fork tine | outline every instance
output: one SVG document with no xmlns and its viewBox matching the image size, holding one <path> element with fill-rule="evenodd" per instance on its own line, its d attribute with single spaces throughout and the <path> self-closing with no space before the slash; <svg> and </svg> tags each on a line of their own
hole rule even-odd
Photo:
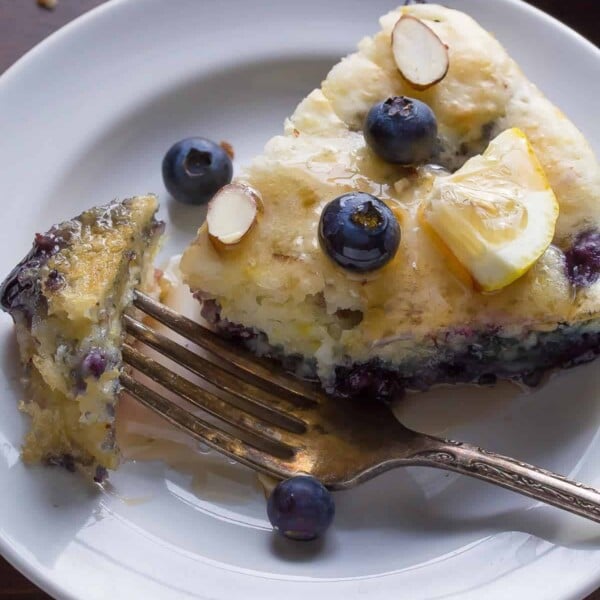
<svg viewBox="0 0 600 600">
<path fill-rule="evenodd" d="M 126 391 L 151 410 L 160 415 L 173 425 L 216 450 L 247 466 L 277 477 L 284 478 L 291 476 L 294 472 L 290 463 L 269 454 L 245 441 L 238 439 L 225 431 L 205 422 L 201 418 L 178 406 L 142 384 L 126 373 L 121 373 L 120 378 L 121 384 Z"/>
<path fill-rule="evenodd" d="M 223 361 L 223 367 L 229 369 L 231 373 L 252 384 L 277 394 L 284 390 L 290 398 L 305 405 L 308 401 L 319 402 L 322 398 L 322 394 L 301 381 L 281 372 L 276 372 L 273 367 L 261 364 L 256 356 L 252 356 L 223 339 L 213 332 L 188 318 L 181 315 L 138 290 L 134 290 L 134 305 L 141 310 L 192 342 L 203 348 Z"/>
<path fill-rule="evenodd" d="M 256 389 L 232 375 L 222 367 L 191 351 L 128 315 L 124 315 L 123 319 L 127 333 L 166 356 L 218 388 L 260 409 L 270 421 L 293 432 L 301 433 L 306 430 L 305 424 L 299 419 L 292 416 L 290 412 L 294 413 L 295 404 L 287 402 L 267 391 L 261 392 L 262 398 L 258 398 Z"/>
<path fill-rule="evenodd" d="M 165 388 L 174 392 L 190 403 L 239 430 L 257 438 L 262 442 L 273 445 L 272 452 L 286 453 L 289 457 L 293 452 L 293 447 L 297 441 L 291 433 L 272 426 L 260 419 L 241 410 L 225 401 L 209 391 L 196 385 L 125 343 L 123 347 L 123 360 L 128 364 Z"/>
</svg>

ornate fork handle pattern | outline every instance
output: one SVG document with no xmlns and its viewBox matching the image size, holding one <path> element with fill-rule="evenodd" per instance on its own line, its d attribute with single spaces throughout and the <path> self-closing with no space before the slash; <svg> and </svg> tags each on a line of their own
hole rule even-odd
<svg viewBox="0 0 600 600">
<path fill-rule="evenodd" d="M 501 455 L 490 452 L 469 444 L 433 438 L 429 438 L 431 443 L 429 448 L 415 453 L 411 458 L 411 464 L 445 469 L 484 480 L 600 523 L 600 491 L 571 480 L 547 470 Z"/>
</svg>

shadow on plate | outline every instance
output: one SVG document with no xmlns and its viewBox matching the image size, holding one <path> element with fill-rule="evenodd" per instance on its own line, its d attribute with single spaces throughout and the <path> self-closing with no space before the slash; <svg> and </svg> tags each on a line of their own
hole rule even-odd
<svg viewBox="0 0 600 600">
<path fill-rule="evenodd" d="M 335 551 L 335 544 L 331 536 L 327 536 L 309 541 L 296 541 L 288 539 L 277 533 L 273 532 L 270 539 L 270 549 L 278 558 L 284 561 L 297 563 L 306 562 L 310 562 L 314 560 L 321 560 L 328 555 L 332 555 Z"/>
</svg>

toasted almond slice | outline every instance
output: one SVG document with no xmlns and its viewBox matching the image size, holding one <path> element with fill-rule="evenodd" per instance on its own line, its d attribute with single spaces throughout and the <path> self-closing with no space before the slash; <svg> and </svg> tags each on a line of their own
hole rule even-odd
<svg viewBox="0 0 600 600">
<path fill-rule="evenodd" d="M 401 74 L 410 86 L 419 90 L 424 90 L 441 81 L 447 73 L 449 68 L 449 59 L 447 46 L 440 39 L 433 30 L 420 20 L 409 15 L 404 15 L 397 21 L 392 33 L 392 50 L 395 62 Z"/>
<path fill-rule="evenodd" d="M 207 224 L 209 237 L 214 245 L 218 248 L 235 245 L 250 231 L 256 221 L 257 213 L 262 209 L 262 202 L 258 193 L 250 187 L 239 183 L 234 183 L 225 186 L 213 197 L 208 206 L 207 215 Z"/>
</svg>

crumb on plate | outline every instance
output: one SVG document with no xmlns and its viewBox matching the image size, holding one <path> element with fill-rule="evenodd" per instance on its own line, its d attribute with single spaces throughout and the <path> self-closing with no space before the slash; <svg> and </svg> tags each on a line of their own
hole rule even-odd
<svg viewBox="0 0 600 600">
<path fill-rule="evenodd" d="M 231 160 L 233 160 L 235 156 L 234 148 L 233 147 L 229 142 L 225 141 L 221 141 L 219 145 L 227 154 Z"/>
<path fill-rule="evenodd" d="M 57 6 L 58 0 L 37 0 L 37 2 L 38 6 L 42 7 L 48 10 L 52 10 Z"/>
</svg>

